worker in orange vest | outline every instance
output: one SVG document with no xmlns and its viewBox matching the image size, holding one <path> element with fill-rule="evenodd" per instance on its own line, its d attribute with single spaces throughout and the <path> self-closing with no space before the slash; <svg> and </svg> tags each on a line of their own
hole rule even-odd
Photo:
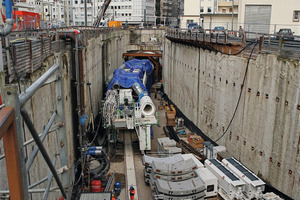
<svg viewBox="0 0 300 200">
<path fill-rule="evenodd" d="M 114 196 L 114 194 L 112 194 L 112 200 L 116 200 Z"/>
<path fill-rule="evenodd" d="M 135 190 L 133 186 L 130 186 L 129 193 L 130 191 L 130 200 L 134 200 Z"/>
</svg>

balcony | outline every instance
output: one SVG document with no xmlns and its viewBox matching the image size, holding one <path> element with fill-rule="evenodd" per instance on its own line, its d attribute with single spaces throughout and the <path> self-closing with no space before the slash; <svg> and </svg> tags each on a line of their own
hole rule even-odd
<svg viewBox="0 0 300 200">
<path fill-rule="evenodd" d="M 219 0 L 218 2 L 218 6 L 221 7 L 227 7 L 232 6 L 232 1 L 221 1 Z M 239 2 L 238 4 L 238 0 L 235 0 L 234 2 L 234 6 L 238 6 Z"/>
</svg>

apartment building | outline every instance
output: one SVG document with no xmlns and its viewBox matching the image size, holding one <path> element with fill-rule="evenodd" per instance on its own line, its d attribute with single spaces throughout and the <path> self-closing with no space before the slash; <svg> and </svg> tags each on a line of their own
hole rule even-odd
<svg viewBox="0 0 300 200">
<path fill-rule="evenodd" d="M 108 20 L 121 21 L 126 22 L 129 24 L 134 24 L 143 25 L 144 21 L 149 24 L 154 24 L 155 20 L 155 1 L 153 0 L 113 0 L 110 4 L 109 8 L 106 12 L 105 16 Z"/>
<path fill-rule="evenodd" d="M 223 26 L 227 29 L 231 29 L 233 23 L 233 29 L 237 29 L 238 25 L 237 24 L 238 9 L 239 1 L 237 0 L 234 1 L 230 0 L 196 0 L 198 1 L 192 0 L 185 0 L 184 5 L 184 14 L 181 18 L 181 28 L 187 28 L 189 23 L 197 23 L 201 25 L 205 29 L 212 29 L 216 26 Z"/>
<path fill-rule="evenodd" d="M 162 24 L 166 24 L 168 25 L 175 26 L 179 25 L 180 18 L 179 17 L 183 14 L 184 4 L 184 0 L 161 0 L 160 3 L 160 20 Z"/>
<path fill-rule="evenodd" d="M 40 19 L 44 23 L 46 27 L 50 27 L 67 26 L 67 6 L 69 11 L 69 26 L 81 26 L 85 25 L 85 1 L 83 0 L 62 0 L 27 0 L 26 4 L 38 8 L 34 10 L 40 13 Z M 108 20 L 122 21 L 130 23 L 143 25 L 144 20 L 149 23 L 153 24 L 155 20 L 155 0 L 112 0 L 106 12 L 105 17 Z M 87 0 L 87 25 L 89 26 L 93 25 L 93 23 L 101 7 L 105 0 Z"/>
</svg>

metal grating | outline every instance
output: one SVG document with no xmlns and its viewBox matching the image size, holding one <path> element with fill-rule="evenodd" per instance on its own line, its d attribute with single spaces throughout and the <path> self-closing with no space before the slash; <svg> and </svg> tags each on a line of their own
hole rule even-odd
<svg viewBox="0 0 300 200">
<path fill-rule="evenodd" d="M 111 200 L 112 198 L 112 193 L 110 192 L 103 192 L 99 193 L 81 193 L 80 198 L 80 200 Z"/>
<path fill-rule="evenodd" d="M 235 160 L 232 158 L 227 158 L 229 159 L 225 159 L 230 163 L 237 169 L 246 176 L 252 181 L 260 180 L 258 178 L 251 173 L 244 167 Z"/>
<path fill-rule="evenodd" d="M 212 160 L 208 160 L 212 163 L 221 171 L 230 179 L 233 181 L 236 181 L 240 179 L 238 178 L 232 173 L 221 164 L 216 160 L 214 159 L 210 159 Z"/>
</svg>

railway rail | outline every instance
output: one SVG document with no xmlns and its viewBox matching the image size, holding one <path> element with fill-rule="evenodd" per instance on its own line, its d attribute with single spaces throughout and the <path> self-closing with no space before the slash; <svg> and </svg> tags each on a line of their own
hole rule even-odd
<svg viewBox="0 0 300 200">
<path fill-rule="evenodd" d="M 207 158 L 203 155 L 193 147 L 189 144 L 183 140 L 179 138 L 177 134 L 174 129 L 175 128 L 171 126 L 168 126 L 164 127 L 165 134 L 169 137 L 177 142 L 177 147 L 180 147 L 185 154 L 191 153 L 198 159 L 203 163 L 204 163 L 205 159 Z"/>
</svg>

